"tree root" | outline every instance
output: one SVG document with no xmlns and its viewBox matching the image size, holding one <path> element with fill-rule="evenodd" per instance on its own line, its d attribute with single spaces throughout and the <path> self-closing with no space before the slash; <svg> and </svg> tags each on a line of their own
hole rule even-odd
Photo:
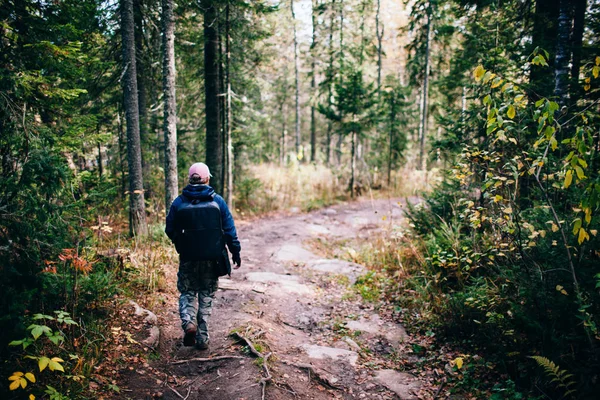
<svg viewBox="0 0 600 400">
<path fill-rule="evenodd" d="M 243 336 L 236 332 L 231 335 L 240 341 L 245 342 L 252 354 L 259 358 L 262 358 L 262 366 L 265 373 L 265 377 L 261 379 L 259 383 L 261 384 L 262 388 L 262 400 L 266 399 L 265 398 L 265 392 L 267 383 L 272 380 L 272 376 L 270 373 L 268 366 L 268 358 L 273 354 L 270 352 L 265 355 L 258 351 L 252 342 L 247 338 Z M 255 336 L 258 336 L 262 333 L 258 332 L 260 333 Z"/>
<path fill-rule="evenodd" d="M 171 365 L 175 365 L 182 364 L 190 362 L 206 362 L 223 360 L 230 359 L 243 359 L 246 357 L 238 356 L 215 356 L 217 357 L 203 358 L 195 358 L 176 361 L 170 363 Z"/>
</svg>

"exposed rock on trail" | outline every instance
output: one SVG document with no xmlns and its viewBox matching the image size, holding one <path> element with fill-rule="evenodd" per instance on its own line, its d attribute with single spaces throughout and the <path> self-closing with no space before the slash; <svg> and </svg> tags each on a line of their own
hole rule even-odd
<svg viewBox="0 0 600 400">
<path fill-rule="evenodd" d="M 345 261 L 326 259 L 310 251 L 304 242 L 318 236 L 325 244 L 329 238 L 339 239 L 365 236 L 400 222 L 402 211 L 398 201 L 378 200 L 345 204 L 309 213 L 260 219 L 249 223 L 238 223 L 239 236 L 242 242 L 242 268 L 233 272 L 231 279 L 221 278 L 210 324 L 211 342 L 209 350 L 201 351 L 181 346 L 181 329 L 177 312 L 176 265 L 168 266 L 167 274 L 170 290 L 164 311 L 158 313 L 162 333 L 158 361 L 153 362 L 147 371 L 132 371 L 120 385 L 126 388 L 121 398 L 143 399 L 150 398 L 179 399 L 262 399 L 262 378 L 266 383 L 265 399 L 415 399 L 421 384 L 414 376 L 389 369 L 393 367 L 391 355 L 403 353 L 409 338 L 403 327 L 378 315 L 370 306 L 347 296 L 349 288 L 366 270 L 363 266 Z M 263 360 L 244 350 L 240 342 L 229 336 L 232 331 L 249 340 L 268 361 L 268 369 L 273 379 L 267 379 Z"/>
</svg>

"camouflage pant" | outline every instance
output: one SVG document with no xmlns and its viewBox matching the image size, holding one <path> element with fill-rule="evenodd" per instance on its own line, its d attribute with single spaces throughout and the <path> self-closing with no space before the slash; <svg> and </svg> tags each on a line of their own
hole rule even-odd
<svg viewBox="0 0 600 400">
<path fill-rule="evenodd" d="M 177 287 L 181 294 L 179 300 L 179 311 L 184 331 L 190 322 L 196 324 L 197 328 L 196 342 L 206 342 L 209 340 L 208 325 L 208 319 L 212 311 L 212 303 L 218 287 L 218 278 L 214 276 L 215 263 L 210 261 L 190 261 L 186 262 L 180 262 L 178 277 Z"/>
</svg>

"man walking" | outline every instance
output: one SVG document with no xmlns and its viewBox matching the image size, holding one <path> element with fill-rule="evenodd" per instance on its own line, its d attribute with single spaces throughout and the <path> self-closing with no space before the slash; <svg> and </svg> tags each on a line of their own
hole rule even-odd
<svg viewBox="0 0 600 400">
<path fill-rule="evenodd" d="M 218 277 L 231 274 L 231 266 L 225 246 L 230 250 L 236 270 L 241 266 L 240 252 L 241 248 L 232 216 L 225 201 L 209 186 L 210 174 L 208 166 L 203 163 L 194 163 L 189 170 L 189 184 L 183 190 L 182 194 L 174 200 L 167 215 L 165 232 L 175 245 L 180 258 L 177 287 L 180 293 L 179 310 L 184 335 L 183 344 L 187 346 L 195 346 L 201 350 L 207 349 L 209 344 L 208 319 L 212 309 L 212 304 L 218 285 Z"/>
</svg>

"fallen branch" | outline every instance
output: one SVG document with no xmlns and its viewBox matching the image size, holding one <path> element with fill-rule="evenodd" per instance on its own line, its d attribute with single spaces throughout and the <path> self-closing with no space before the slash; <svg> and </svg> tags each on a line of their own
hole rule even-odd
<svg viewBox="0 0 600 400">
<path fill-rule="evenodd" d="M 444 379 L 441 383 L 433 398 L 434 400 L 438 399 L 446 383 L 446 379 L 444 377 Z"/>
<path fill-rule="evenodd" d="M 238 356 L 214 356 L 216 357 L 202 358 L 195 358 L 176 361 L 169 363 L 173 365 L 183 364 L 189 362 L 204 362 L 217 361 L 229 359 L 243 359 L 246 357 Z"/>
<path fill-rule="evenodd" d="M 177 390 L 173 388 L 167 383 L 166 387 L 167 386 L 170 389 L 180 398 L 184 400 L 188 399 L 187 398 L 187 397 L 182 396 Z M 188 394 L 189 396 L 189 391 Z"/>
<path fill-rule="evenodd" d="M 285 360 L 281 360 L 282 363 L 301 369 L 306 369 L 309 373 L 309 379 L 311 373 L 317 381 L 327 387 L 331 389 L 339 390 L 342 388 L 338 386 L 331 382 L 330 378 L 323 374 L 323 371 L 316 368 L 310 364 L 300 363 L 295 363 Z"/>
<path fill-rule="evenodd" d="M 272 354 L 270 351 L 268 354 L 264 356 L 262 365 L 264 369 L 266 374 L 265 378 L 261 379 L 260 383 L 262 386 L 262 400 L 265 400 L 265 391 L 267 383 L 272 380 L 272 377 L 268 368 L 268 362 L 267 364 L 268 359 Z"/>
</svg>

